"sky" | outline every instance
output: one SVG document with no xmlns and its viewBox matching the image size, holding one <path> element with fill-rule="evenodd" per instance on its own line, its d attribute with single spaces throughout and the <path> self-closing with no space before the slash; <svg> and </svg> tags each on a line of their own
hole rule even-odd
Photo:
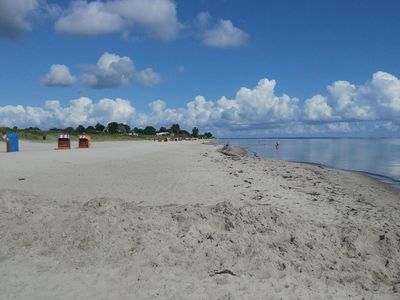
<svg viewBox="0 0 400 300">
<path fill-rule="evenodd" d="M 258 1 L 230 0 L 101 0 L 96 1 L 16 0 L 0 0 L 0 126 L 37 127 L 44 129 L 54 127 L 85 126 L 116 121 L 139 127 L 150 125 L 157 127 L 178 123 L 188 130 L 195 126 L 202 131 L 211 131 L 218 136 L 331 136 L 400 137 L 400 1 L 396 0 L 279 0 Z"/>
</svg>

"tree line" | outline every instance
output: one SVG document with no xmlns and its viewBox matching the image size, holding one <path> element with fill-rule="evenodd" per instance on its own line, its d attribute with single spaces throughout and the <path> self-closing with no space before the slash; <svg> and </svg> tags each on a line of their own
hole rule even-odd
<svg viewBox="0 0 400 300">
<path fill-rule="evenodd" d="M 187 137 L 201 137 L 212 138 L 213 136 L 211 132 L 206 132 L 201 135 L 197 127 L 193 127 L 190 132 L 181 128 L 179 124 L 174 124 L 169 128 L 161 127 L 157 130 L 154 126 L 148 126 L 141 128 L 136 127 L 132 128 L 128 125 L 123 123 L 111 122 L 106 125 L 99 123 L 93 126 L 86 126 L 80 125 L 75 128 L 71 127 L 63 128 L 51 128 L 46 132 L 61 132 L 71 134 L 81 134 L 85 133 L 90 134 L 125 134 L 146 135 L 153 136 L 159 133 L 163 133 L 176 136 Z M 16 126 L 12 128 L 6 127 L 0 128 L 1 132 L 14 131 L 21 131 L 30 133 L 35 134 L 40 134 L 45 133 L 40 128 L 36 127 L 29 127 L 24 129 L 20 129 Z"/>
</svg>

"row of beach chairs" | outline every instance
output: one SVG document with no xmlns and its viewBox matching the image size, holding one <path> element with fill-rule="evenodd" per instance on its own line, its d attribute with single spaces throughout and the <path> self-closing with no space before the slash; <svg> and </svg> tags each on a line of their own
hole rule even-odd
<svg viewBox="0 0 400 300">
<path fill-rule="evenodd" d="M 67 149 L 71 149 L 71 138 L 69 134 L 60 134 L 58 138 L 58 149 L 62 150 Z M 81 148 L 89 148 L 90 146 L 90 136 L 86 135 L 79 135 L 78 138 L 78 147 Z"/>
<path fill-rule="evenodd" d="M 163 142 L 178 141 L 182 141 L 182 138 L 178 138 L 164 137 L 160 137 L 162 138 L 154 139 L 155 141 L 157 140 L 159 142 Z"/>
<path fill-rule="evenodd" d="M 19 136 L 15 133 L 7 133 L 1 137 L 6 140 L 7 144 L 7 152 L 19 152 Z M 71 136 L 68 134 L 60 134 L 58 137 L 58 149 L 62 150 L 67 149 L 71 149 Z M 90 136 L 84 134 L 78 136 L 78 148 L 90 148 L 91 141 L 90 140 Z M 159 137 L 153 141 L 164 142 L 175 142 L 182 141 L 182 138 L 174 137 Z M 185 138 L 185 140 L 197 140 L 197 138 Z M 45 140 L 45 135 L 42 139 Z"/>
<path fill-rule="evenodd" d="M 0 137 L 6 141 L 6 151 L 9 152 L 19 152 L 19 138 L 18 134 L 14 133 L 6 133 Z M 56 149 L 71 149 L 71 138 L 69 134 L 60 134 L 58 138 L 58 148 Z M 86 135 L 79 135 L 78 138 L 78 147 L 81 148 L 89 148 L 91 143 L 90 140 L 90 136 Z M 43 140 L 45 140 L 45 136 L 44 135 Z"/>
</svg>

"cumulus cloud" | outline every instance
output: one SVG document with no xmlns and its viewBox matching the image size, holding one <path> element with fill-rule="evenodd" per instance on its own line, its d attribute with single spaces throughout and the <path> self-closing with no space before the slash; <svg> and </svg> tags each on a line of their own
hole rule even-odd
<svg viewBox="0 0 400 300">
<path fill-rule="evenodd" d="M 285 94 L 281 96 L 275 95 L 276 80 L 261 79 L 255 89 L 241 88 L 236 95 L 236 97 L 233 101 L 237 104 L 237 115 L 243 120 L 251 120 L 255 123 L 260 123 L 264 122 L 269 123 L 283 122 L 297 118 L 298 112 L 298 98 L 292 98 Z"/>
<path fill-rule="evenodd" d="M 160 83 L 161 81 L 161 75 L 156 72 L 151 68 L 149 68 L 136 72 L 135 76 L 136 80 L 140 82 L 143 86 L 147 87 L 151 87 Z"/>
<path fill-rule="evenodd" d="M 142 85 L 146 87 L 151 87 L 160 83 L 162 79 L 161 75 L 151 68 L 147 68 L 143 70 L 136 70 L 134 63 L 129 57 L 125 56 L 122 57 L 116 54 L 105 52 L 99 59 L 96 65 L 84 65 L 80 67 L 83 71 L 82 80 L 85 85 L 97 89 L 114 88 L 123 85 L 128 84 L 130 79 L 133 77 Z"/>
<path fill-rule="evenodd" d="M 73 85 L 76 81 L 76 77 L 72 76 L 68 67 L 64 65 L 57 64 L 53 64 L 50 68 L 49 72 L 41 79 L 42 84 L 48 86 L 68 86 Z"/>
<path fill-rule="evenodd" d="M 238 91 L 234 99 L 230 99 L 223 97 L 216 101 L 207 100 L 202 96 L 197 96 L 193 100 L 188 102 L 185 107 L 174 109 L 167 107 L 166 103 L 160 100 L 150 103 L 151 112 L 147 117 L 147 122 L 156 125 L 168 124 L 172 122 L 179 122 L 186 126 L 217 127 L 229 127 L 233 129 L 243 129 L 255 127 L 270 126 L 274 124 L 282 123 L 296 118 L 299 113 L 298 108 L 298 99 L 287 96 L 288 95 L 276 96 L 274 92 L 276 82 L 272 80 L 262 79 L 254 89 L 242 88 Z"/>
<path fill-rule="evenodd" d="M 103 2 L 91 2 L 87 3 L 86 1 L 73 1 L 71 4 L 67 12 L 56 21 L 55 25 L 55 29 L 60 32 L 67 33 L 72 35 L 89 36 L 117 32 L 124 28 L 124 20 L 120 15 L 107 11 Z"/>
<path fill-rule="evenodd" d="M 336 132 L 349 132 L 351 131 L 350 124 L 346 122 L 340 122 L 336 123 L 333 123 L 327 124 L 328 127 L 331 131 Z"/>
<path fill-rule="evenodd" d="M 132 117 L 134 116 L 135 110 L 134 106 L 127 100 L 118 98 L 114 100 L 112 99 L 101 99 L 98 103 L 93 105 L 94 108 L 92 118 L 97 120 L 96 122 L 105 123 L 105 124 L 113 121 L 118 122 L 128 123 L 132 124 Z M 90 122 L 94 124 L 95 122 Z"/>
<path fill-rule="evenodd" d="M 30 18 L 34 15 L 37 10 L 39 6 L 39 2 L 36 0 L 4 0 L 0 2 L 0 36 L 8 38 L 13 38 L 17 37 L 20 32 L 27 30 L 31 30 L 31 23 Z"/>
<path fill-rule="evenodd" d="M 333 113 L 338 116 L 345 119 L 349 119 L 366 120 L 375 118 L 375 113 L 372 106 L 368 104 L 368 101 L 366 95 L 360 95 L 364 93 L 360 91 L 366 87 L 360 87 L 358 88 L 354 85 L 346 81 L 335 81 L 332 85 L 328 86 L 328 99 L 330 107 L 332 107 Z"/>
<path fill-rule="evenodd" d="M 305 102 L 304 111 L 304 117 L 306 120 L 315 121 L 326 121 L 331 119 L 332 117 L 332 109 L 327 103 L 327 98 L 320 95 L 316 95 L 311 98 L 306 100 Z"/>
<path fill-rule="evenodd" d="M 212 23 L 212 18 L 209 12 L 201 12 L 197 15 L 196 19 L 198 27 L 202 30 L 204 30 L 210 27 L 211 21 Z"/>
<path fill-rule="evenodd" d="M 32 22 L 34 19 L 39 17 L 54 16 L 59 13 L 59 7 L 54 4 L 49 4 L 44 0 L 0 0 L 0 37 L 4 37 L 10 39 L 15 39 L 24 31 L 30 31 L 32 28 Z"/>
<path fill-rule="evenodd" d="M 96 64 L 81 65 L 82 74 L 80 78 L 83 84 L 94 89 L 99 89 L 112 88 L 128 84 L 131 78 L 133 78 L 145 87 L 151 87 L 158 84 L 162 81 L 162 76 L 151 68 L 147 68 L 143 70 L 137 71 L 133 62 L 128 56 L 120 56 L 116 54 L 105 52 L 98 60 Z M 50 67 L 49 71 L 45 76 L 41 78 L 41 84 L 48 86 L 69 86 L 75 83 L 77 80 L 76 76 L 71 75 L 68 67 L 64 65 L 55 64 Z"/>
<path fill-rule="evenodd" d="M 367 84 L 363 88 L 363 92 L 368 95 L 368 98 L 375 98 L 384 113 L 396 115 L 400 114 L 400 80 L 396 77 L 388 73 L 384 72 L 378 72 L 373 75 L 372 80 Z"/>
<path fill-rule="evenodd" d="M 73 35 L 82 36 L 93 36 L 103 34 L 120 32 L 122 33 L 134 29 L 140 28 L 158 40 L 169 40 L 175 38 L 182 27 L 177 18 L 176 5 L 172 0 L 120 0 L 96 1 L 88 2 L 85 0 L 73 1 L 67 11 L 59 18 L 55 24 L 56 31 Z"/>
<path fill-rule="evenodd" d="M 346 81 L 336 81 L 327 88 L 328 94 L 324 97 L 317 95 L 305 101 L 309 108 L 305 110 L 306 119 L 320 121 L 334 120 L 339 121 L 366 121 L 399 118 L 400 114 L 400 80 L 395 76 L 385 72 L 380 71 L 373 74 L 372 79 L 363 84 L 357 86 Z"/>
<path fill-rule="evenodd" d="M 380 123 L 381 124 L 376 124 L 375 127 L 377 129 L 384 129 L 388 131 L 394 132 L 399 131 L 400 127 L 400 119 L 399 121 L 399 125 L 397 125 L 393 122 L 392 121 Z"/>
<path fill-rule="evenodd" d="M 84 73 L 82 77 L 84 84 L 90 87 L 98 89 L 110 88 L 119 86 L 125 84 L 127 84 L 135 69 L 134 63 L 129 57 L 125 56 L 122 57 L 118 55 L 105 52 L 99 59 L 96 65 L 86 65 L 82 67 Z"/>
<path fill-rule="evenodd" d="M 223 48 L 228 48 L 239 47 L 245 45 L 249 39 L 249 35 L 247 33 L 233 25 L 232 21 L 220 19 L 216 24 L 212 24 L 212 19 L 211 15 L 207 12 L 202 12 L 197 15 L 197 23 L 199 27 L 201 33 L 201 37 L 204 44 L 210 47 Z"/>
<path fill-rule="evenodd" d="M 225 97 L 215 100 L 208 100 L 202 96 L 197 96 L 185 105 L 179 108 L 169 108 L 166 102 L 159 99 L 149 104 L 150 112 L 144 113 L 136 112 L 135 108 L 128 100 L 118 99 L 101 99 L 98 103 L 86 97 L 70 101 L 68 107 L 62 107 L 58 101 L 47 101 L 43 107 L 4 106 L 0 108 L 0 126 L 37 126 L 45 128 L 53 126 L 75 126 L 82 123 L 86 125 L 98 122 L 107 123 L 113 121 L 124 122 L 134 126 L 152 125 L 157 126 L 167 126 L 177 122 L 188 129 L 195 125 L 203 129 L 246 130 L 250 132 L 257 130 L 269 130 L 270 132 L 297 133 L 350 132 L 354 129 L 361 130 L 363 126 L 354 124 L 371 124 L 366 127 L 395 132 L 399 129 L 400 121 L 400 92 L 399 88 L 400 80 L 391 74 L 377 71 L 365 84 L 356 85 L 343 81 L 338 81 L 327 87 L 327 95 L 316 95 L 302 102 L 296 98 L 285 94 L 277 95 L 275 90 L 276 84 L 275 80 L 261 79 L 254 88 L 241 87 L 232 99 Z"/>
<path fill-rule="evenodd" d="M 208 46 L 212 47 L 223 48 L 238 47 L 243 45 L 247 43 L 248 38 L 248 34 L 238 28 L 234 26 L 230 20 L 220 20 L 218 24 L 213 28 L 205 31 L 203 37 L 203 42 Z"/>
<path fill-rule="evenodd" d="M 59 101 L 54 100 L 46 101 L 43 107 L 32 107 L 30 106 L 24 107 L 20 105 L 14 106 L 9 106 L 0 107 L 0 126 L 13 126 L 24 127 L 35 126 L 43 128 L 77 126 L 81 124 L 88 125 L 92 125 L 98 122 L 103 123 L 107 123 L 112 121 L 130 123 L 131 119 L 135 112 L 135 109 L 128 100 L 120 99 L 102 99 L 96 103 L 89 98 L 84 97 L 70 101 L 68 106 L 63 107 Z"/>
</svg>

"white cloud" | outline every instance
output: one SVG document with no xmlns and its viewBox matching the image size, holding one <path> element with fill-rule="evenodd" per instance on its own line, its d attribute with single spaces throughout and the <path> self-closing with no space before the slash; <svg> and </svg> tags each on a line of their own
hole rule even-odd
<svg viewBox="0 0 400 300">
<path fill-rule="evenodd" d="M 3 37 L 11 39 L 15 39 L 24 31 L 30 31 L 32 28 L 32 22 L 36 17 L 56 16 L 59 12 L 59 6 L 54 4 L 49 4 L 44 0 L 0 0 L 0 37 Z"/>
<path fill-rule="evenodd" d="M 328 101 L 333 109 L 333 113 L 337 119 L 346 120 L 372 120 L 399 117 L 400 113 L 400 80 L 395 76 L 385 72 L 380 71 L 373 74 L 372 79 L 361 85 L 357 86 L 345 81 L 337 81 L 328 87 Z"/>
<path fill-rule="evenodd" d="M 197 24 L 199 27 L 199 28 L 204 30 L 208 28 L 209 27 L 212 20 L 210 13 L 206 12 L 199 12 L 196 18 Z"/>
<path fill-rule="evenodd" d="M 151 87 L 160 83 L 161 81 L 161 75 L 156 72 L 151 68 L 149 68 L 136 72 L 135 76 L 136 80 L 140 82 L 142 85 L 147 87 Z"/>
<path fill-rule="evenodd" d="M 384 72 L 376 72 L 373 76 L 372 80 L 368 84 L 363 87 L 366 90 L 365 93 L 370 93 L 370 98 L 374 97 L 385 113 L 391 113 L 399 115 L 400 111 L 400 80 L 396 77 L 388 73 Z"/>
<path fill-rule="evenodd" d="M 326 96 L 316 95 L 311 98 L 306 100 L 303 112 L 304 119 L 310 121 L 319 121 L 323 122 L 334 121 L 368 121 L 394 119 L 400 118 L 400 80 L 395 76 L 385 72 L 380 71 L 373 74 L 372 79 L 361 85 L 355 85 L 343 80 L 335 82 L 327 87 L 328 92 Z"/>
<path fill-rule="evenodd" d="M 50 68 L 49 72 L 41 79 L 42 84 L 43 84 L 47 86 L 68 86 L 73 85 L 76 81 L 76 77 L 75 77 L 71 75 L 68 67 L 64 65 L 57 64 L 53 64 Z"/>
<path fill-rule="evenodd" d="M 59 101 L 54 100 L 46 101 L 44 107 L 32 107 L 30 106 L 24 107 L 20 105 L 14 106 L 8 106 L 0 107 L 0 126 L 14 126 L 23 127 L 36 126 L 41 128 L 62 127 L 64 128 L 70 126 L 76 127 L 81 124 L 86 125 L 92 125 L 98 122 L 106 124 L 111 121 L 131 123 L 131 119 L 135 112 L 134 108 L 129 101 L 122 99 L 102 99 L 95 104 L 90 98 L 84 97 L 70 101 L 68 107 L 62 107 Z"/>
<path fill-rule="evenodd" d="M 182 27 L 177 18 L 176 5 L 172 0 L 116 0 L 86 2 L 86 0 L 79 0 L 71 3 L 69 8 L 59 19 L 54 26 L 57 31 L 69 34 L 81 36 L 93 36 L 103 34 L 119 32 L 123 33 L 133 29 L 140 28 L 158 40 L 169 40 L 175 38 Z"/>
<path fill-rule="evenodd" d="M 320 95 L 316 95 L 311 98 L 306 100 L 305 102 L 304 109 L 304 117 L 306 120 L 315 121 L 326 121 L 331 119 L 332 117 L 332 109 L 327 103 L 327 98 Z"/>
<path fill-rule="evenodd" d="M 339 122 L 337 123 L 331 123 L 327 125 L 328 129 L 334 132 L 350 132 L 351 130 L 349 123 L 345 122 Z"/>
<path fill-rule="evenodd" d="M 0 3 L 0 36 L 8 38 L 16 38 L 21 31 L 31 30 L 32 25 L 31 23 L 31 19 L 39 8 L 39 0 L 2 0 Z"/>
<path fill-rule="evenodd" d="M 128 83 L 130 78 L 133 74 L 135 67 L 133 61 L 129 57 L 125 56 L 122 57 L 115 54 L 105 52 L 99 59 L 96 65 L 86 65 L 82 67 L 84 73 L 82 77 L 84 84 L 90 87 L 99 89 L 116 87 Z"/>
<path fill-rule="evenodd" d="M 207 46 L 220 48 L 224 48 L 237 47 L 242 46 L 247 43 L 248 39 L 248 34 L 242 30 L 234 26 L 230 20 L 220 20 L 218 24 L 213 28 L 205 31 L 203 37 L 203 41 Z"/>
<path fill-rule="evenodd" d="M 232 21 L 220 19 L 216 24 L 212 25 L 212 19 L 211 15 L 207 12 L 202 12 L 197 15 L 197 22 L 200 32 L 201 38 L 204 44 L 210 47 L 223 48 L 228 48 L 239 47 L 245 45 L 249 39 L 249 35 L 247 33 L 233 25 Z"/>
<path fill-rule="evenodd" d="M 198 96 L 193 100 L 187 103 L 185 107 L 174 109 L 167 108 L 166 104 L 160 100 L 150 104 L 152 113 L 148 115 L 148 122 L 152 124 L 159 125 L 167 124 L 171 122 L 180 122 L 184 125 L 189 127 L 194 126 L 202 126 L 213 127 L 224 126 L 238 129 L 247 128 L 254 126 L 267 126 L 288 121 L 297 118 L 298 113 L 298 100 L 285 95 L 280 96 L 276 96 L 274 92 L 276 82 L 272 80 L 262 79 L 254 89 L 242 88 L 238 91 L 235 98 L 230 100 L 225 97 L 221 97 L 217 102 L 207 100 L 202 96 Z"/>
<path fill-rule="evenodd" d="M 135 109 L 128 100 L 120 99 L 118 98 L 114 100 L 110 99 L 104 99 L 100 100 L 97 104 L 94 104 L 93 114 L 92 118 L 95 118 L 97 122 L 104 123 L 108 123 L 113 121 L 118 122 L 128 123 L 132 123 L 131 119 L 135 113 Z"/>
<path fill-rule="evenodd" d="M 81 65 L 82 75 L 80 78 L 83 84 L 92 88 L 99 89 L 112 88 L 128 84 L 131 78 L 133 77 L 142 85 L 146 87 L 151 87 L 160 83 L 162 79 L 161 75 L 151 68 L 147 68 L 140 71 L 135 71 L 135 66 L 133 62 L 129 57 L 105 52 L 98 60 L 97 64 L 91 65 Z M 49 86 L 68 86 L 73 84 L 77 81 L 76 77 L 71 75 L 68 66 L 55 64 L 50 67 L 49 72 L 41 80 L 42 84 Z"/>
<path fill-rule="evenodd" d="M 358 87 L 346 81 L 335 81 L 332 85 L 328 86 L 328 100 L 333 109 L 332 113 L 338 116 L 343 119 L 352 120 L 350 119 L 364 120 L 375 119 L 375 113 L 366 96 L 362 91 L 364 87 Z"/>
<path fill-rule="evenodd" d="M 291 120 L 297 118 L 298 112 L 298 99 L 289 97 L 288 95 L 277 96 L 275 93 L 276 80 L 261 79 L 255 89 L 241 88 L 236 95 L 234 101 L 238 106 L 238 110 L 237 114 L 243 121 L 250 120 L 256 123 L 273 123 Z"/>
<path fill-rule="evenodd" d="M 261 130 L 270 132 L 295 133 L 352 132 L 366 128 L 397 132 L 400 124 L 400 110 L 398 109 L 400 93 L 398 89 L 400 80 L 388 73 L 378 72 L 373 75 L 372 79 L 361 85 L 354 85 L 344 81 L 338 81 L 329 86 L 327 96 L 315 95 L 302 103 L 296 98 L 285 95 L 276 95 L 275 88 L 276 84 L 274 80 L 263 79 L 252 89 L 243 87 L 239 89 L 235 96 L 231 99 L 223 97 L 215 101 L 209 100 L 202 96 L 197 96 L 185 105 L 179 108 L 170 108 L 162 99 L 149 103 L 150 113 L 144 113 L 136 112 L 134 107 L 128 100 L 118 99 L 103 99 L 96 103 L 85 97 L 71 101 L 67 107 L 62 107 L 58 101 L 47 101 L 43 107 L 4 106 L 0 108 L 0 126 L 37 126 L 45 128 L 56 126 L 76 126 L 80 124 L 89 125 L 97 122 L 106 123 L 113 121 L 124 122 L 134 126 L 152 125 L 157 126 L 168 126 L 176 122 L 187 128 L 197 126 L 203 129 L 212 129 L 220 132 L 228 130 L 246 130 L 252 133 Z M 109 66 L 108 59 L 97 64 L 105 68 Z"/>
<path fill-rule="evenodd" d="M 389 121 L 391 122 L 384 122 L 380 124 L 376 124 L 375 127 L 375 129 L 384 129 L 388 131 L 395 132 L 399 130 L 400 128 L 400 121 L 398 126 L 393 122 Z"/>
<path fill-rule="evenodd" d="M 120 15 L 107 11 L 103 2 L 91 2 L 87 3 L 86 1 L 73 1 L 68 10 L 55 24 L 55 29 L 60 32 L 68 33 L 73 35 L 88 36 L 117 32 L 124 28 L 124 20 Z"/>
</svg>

